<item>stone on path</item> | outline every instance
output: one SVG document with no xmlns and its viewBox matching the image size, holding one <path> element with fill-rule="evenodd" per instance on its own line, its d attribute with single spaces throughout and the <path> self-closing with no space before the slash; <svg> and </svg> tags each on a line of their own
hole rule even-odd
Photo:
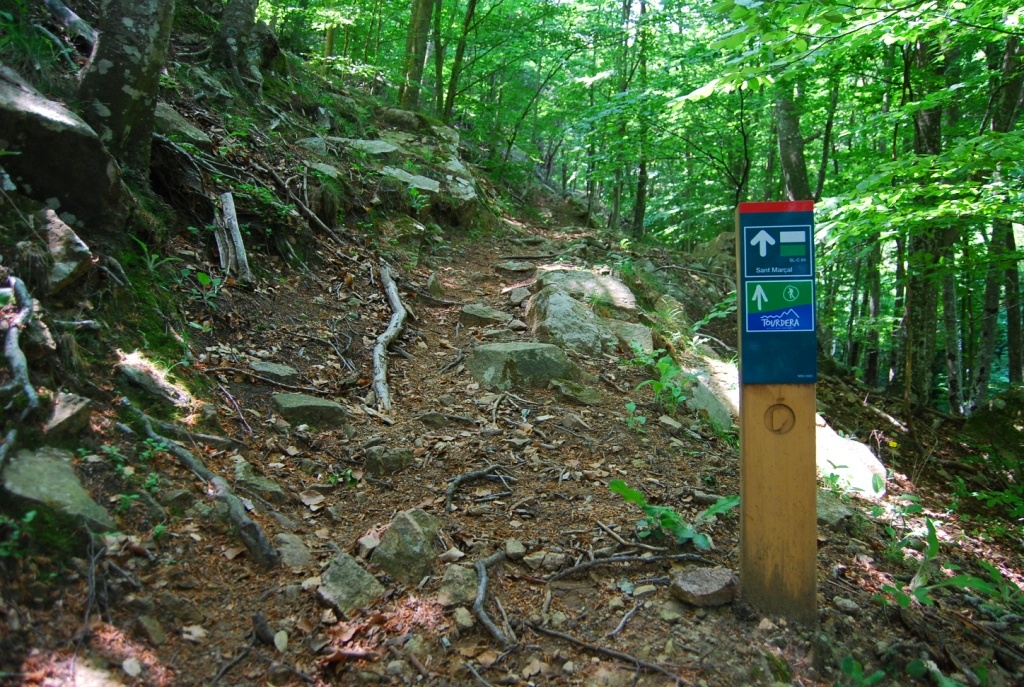
<svg viewBox="0 0 1024 687">
<path fill-rule="evenodd" d="M 167 379 L 166 374 L 161 372 L 138 351 L 127 354 L 121 353 L 121 361 L 115 365 L 116 371 L 130 383 L 140 388 L 156 399 L 167 404 L 182 408 L 189 406 L 193 399 L 186 389 L 172 383 Z"/>
<path fill-rule="evenodd" d="M 688 566 L 673 577 L 670 588 L 671 593 L 675 598 L 695 606 L 704 607 L 719 606 L 732 602 L 735 598 L 738 586 L 737 578 L 730 570 L 722 568 L 708 568 L 697 566 Z"/>
<path fill-rule="evenodd" d="M 557 286 L 579 301 L 595 303 L 595 308 L 600 307 L 606 309 L 611 316 L 627 321 L 635 322 L 639 314 L 636 298 L 628 286 L 611 276 L 598 274 L 583 270 L 553 270 L 539 274 L 537 281 L 537 289 L 541 290 L 549 286 Z"/>
<path fill-rule="evenodd" d="M 387 449 L 382 446 L 374 446 L 365 450 L 366 457 L 364 467 L 366 473 L 372 477 L 381 477 L 395 474 L 411 466 L 414 462 L 413 450 L 406 448 L 397 448 Z"/>
<path fill-rule="evenodd" d="M 549 344 L 512 342 L 488 344 L 475 347 L 466 360 L 466 368 L 476 380 L 488 388 L 506 390 L 518 387 L 544 387 L 551 379 L 576 377 L 580 373 L 559 347 Z"/>
<path fill-rule="evenodd" d="M 338 428 L 342 426 L 347 414 L 344 407 L 335 402 L 306 395 L 292 393 L 290 394 L 274 394 L 273 399 L 273 404 L 278 413 L 286 420 L 293 424 L 308 424 L 323 428 Z"/>
<path fill-rule="evenodd" d="M 509 261 L 498 263 L 494 265 L 495 271 L 504 272 L 520 275 L 531 273 L 537 268 L 534 263 L 522 261 Z"/>
<path fill-rule="evenodd" d="M 511 315 L 502 311 L 483 304 L 470 304 L 463 307 L 460 312 L 459 321 L 466 326 L 484 326 L 496 324 L 503 325 L 507 323 L 512 319 Z"/>
<path fill-rule="evenodd" d="M 438 519 L 419 508 L 398 513 L 381 539 L 380 545 L 373 552 L 371 560 L 398 581 L 410 584 L 416 584 L 424 577 L 431 574 L 436 556 L 433 543 L 440 525 Z"/>
<path fill-rule="evenodd" d="M 384 594 L 385 588 L 351 556 L 345 553 L 339 553 L 321 575 L 321 582 L 317 592 L 321 600 L 331 607 L 346 616 L 356 610 L 364 608 L 376 599 Z"/>
<path fill-rule="evenodd" d="M 655 350 L 654 331 L 649 327 L 643 325 L 610 318 L 606 318 L 601 321 L 617 339 L 622 350 L 627 353 L 631 353 L 634 349 L 634 343 L 644 352 L 650 354 Z"/>
<path fill-rule="evenodd" d="M 386 166 L 380 170 L 380 174 L 386 177 L 404 183 L 407 187 L 429 192 L 436 193 L 440 193 L 440 182 L 421 175 L 415 175 L 396 167 Z"/>
<path fill-rule="evenodd" d="M 476 597 L 478 578 L 475 570 L 458 565 L 453 564 L 448 566 L 443 576 L 440 590 L 438 594 L 438 600 L 442 605 L 447 607 L 473 603 Z"/>
<path fill-rule="evenodd" d="M 235 455 L 234 460 L 235 486 L 237 490 L 244 492 L 248 491 L 269 502 L 277 504 L 283 504 L 288 503 L 290 499 L 284 489 L 274 481 L 256 474 L 254 466 L 239 455 Z"/>
<path fill-rule="evenodd" d="M 599 405 L 603 400 L 602 395 L 597 391 L 574 381 L 562 379 L 553 379 L 549 384 L 549 388 L 555 388 L 557 395 L 560 399 L 567 400 L 577 404 L 590 406 Z"/>
<path fill-rule="evenodd" d="M 817 490 L 817 524 L 835 532 L 841 532 L 847 529 L 851 520 L 855 514 L 854 510 L 842 502 L 841 498 L 836 494 L 828 490 Z"/>
<path fill-rule="evenodd" d="M 294 569 L 307 567 L 312 561 L 312 556 L 305 544 L 299 536 L 292 533 L 280 533 L 274 537 L 274 542 L 280 555 L 282 564 L 286 567 Z"/>
<path fill-rule="evenodd" d="M 585 355 L 596 356 L 615 349 L 617 341 L 608 328 L 593 311 L 574 299 L 565 291 L 556 286 L 549 286 L 536 293 L 530 301 L 526 312 L 527 320 L 536 336 L 541 340 Z"/>
<path fill-rule="evenodd" d="M 70 226 L 63 222 L 53 210 L 47 209 L 39 213 L 38 218 L 46 235 L 49 252 L 53 262 L 49 279 L 50 295 L 55 295 L 74 283 L 91 268 L 93 256 L 88 246 L 79 237 Z"/>
<path fill-rule="evenodd" d="M 816 458 L 818 474 L 824 477 L 836 474 L 839 487 L 862 498 L 876 500 L 885 495 L 886 469 L 868 446 L 857 441 L 840 436 L 820 415 L 816 415 Z M 874 489 L 875 476 L 880 478 L 883 488 L 877 493 Z"/>
<path fill-rule="evenodd" d="M 0 485 L 4 501 L 10 500 L 21 503 L 26 510 L 43 509 L 75 529 L 85 526 L 95 533 L 117 529 L 117 524 L 104 509 L 91 498 L 72 468 L 72 454 L 66 450 L 44 447 L 35 450 L 22 449 L 14 453 L 0 477 Z"/>
<path fill-rule="evenodd" d="M 298 383 L 298 370 L 290 366 L 282 364 L 258 360 L 250 362 L 250 368 L 259 375 L 283 384 L 294 385 Z"/>
<path fill-rule="evenodd" d="M 193 145 L 202 150 L 208 152 L 213 152 L 213 141 L 205 132 L 191 123 L 171 106 L 163 102 L 157 102 L 154 114 L 155 118 L 154 125 L 155 131 L 177 143 L 184 142 Z"/>
<path fill-rule="evenodd" d="M 88 427 L 91 415 L 91 400 L 71 393 L 60 392 L 57 396 L 52 415 L 44 427 L 44 431 L 47 436 L 72 438 L 76 437 Z"/>
</svg>

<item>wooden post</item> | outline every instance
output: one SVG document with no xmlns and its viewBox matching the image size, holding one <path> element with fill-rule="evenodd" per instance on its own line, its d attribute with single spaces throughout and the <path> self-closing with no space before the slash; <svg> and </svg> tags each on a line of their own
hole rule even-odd
<svg viewBox="0 0 1024 687">
<path fill-rule="evenodd" d="M 813 384 L 779 385 L 742 385 L 740 396 L 740 504 L 741 530 L 740 579 L 743 599 L 762 612 L 809 624 L 816 623 L 816 531 L 815 388 Z"/>
<path fill-rule="evenodd" d="M 737 209 L 738 311 L 740 350 L 740 581 L 742 598 L 760 612 L 811 625 L 816 624 L 816 411 L 815 384 L 817 377 L 814 300 L 813 205 L 809 202 L 744 203 Z"/>
</svg>

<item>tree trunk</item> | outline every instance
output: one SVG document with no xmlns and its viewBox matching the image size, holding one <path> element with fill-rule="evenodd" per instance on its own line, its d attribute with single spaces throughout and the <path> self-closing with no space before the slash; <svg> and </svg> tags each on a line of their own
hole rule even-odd
<svg viewBox="0 0 1024 687">
<path fill-rule="evenodd" d="M 896 253 L 895 263 L 894 324 L 890 339 L 889 369 L 882 386 L 892 386 L 899 389 L 905 385 L 906 327 L 906 239 L 903 233 L 897 233 L 895 237 Z"/>
<path fill-rule="evenodd" d="M 804 142 L 800 132 L 799 114 L 793 100 L 792 89 L 783 84 L 779 89 L 776 96 L 775 106 L 780 160 L 784 179 L 786 196 L 790 201 L 805 200 L 812 200 L 813 196 L 809 183 L 804 152 Z"/>
<path fill-rule="evenodd" d="M 822 154 L 817 180 L 816 189 L 815 188 L 813 199 L 818 202 L 821 199 L 826 175 L 830 150 L 832 146 L 832 136 L 835 114 L 837 108 L 839 93 L 839 85 L 836 81 L 832 87 L 829 108 L 827 112 L 826 120 L 823 137 Z"/>
<path fill-rule="evenodd" d="M 443 109 L 443 120 L 448 123 L 452 118 L 455 98 L 458 92 L 458 87 L 464 63 L 464 57 L 469 34 L 473 26 L 473 20 L 478 0 L 468 0 L 463 22 L 463 27 L 457 44 L 455 56 L 453 62 Z"/>
<path fill-rule="evenodd" d="M 969 414 L 981 405 L 987 396 L 995 350 L 1002 280 L 1005 273 L 1004 251 L 1009 242 L 1006 235 L 1013 232 L 1009 220 L 998 219 L 993 222 L 993 231 L 989 247 L 989 264 L 987 272 L 982 310 L 981 334 L 977 351 L 971 364 L 971 392 L 967 410 Z"/>
<path fill-rule="evenodd" d="M 634 238 L 639 239 L 645 235 L 645 220 L 648 191 L 648 172 L 646 152 L 649 126 L 645 106 L 642 107 L 639 119 L 638 146 L 638 166 L 632 225 L 632 234 Z M 646 92 L 648 83 L 647 76 L 647 55 L 648 29 L 646 24 L 647 14 L 647 0 L 640 0 L 640 16 L 638 26 L 638 38 L 640 86 L 642 91 Z"/>
<path fill-rule="evenodd" d="M 862 260 L 858 259 L 855 264 L 854 279 L 852 286 L 846 335 L 847 346 L 846 365 L 852 368 L 856 366 L 859 360 L 860 348 L 858 339 L 855 335 L 854 330 L 856 315 L 858 308 L 858 302 L 861 297 L 861 292 Z"/>
<path fill-rule="evenodd" d="M 406 41 L 405 64 L 403 72 L 403 81 L 399 91 L 399 107 L 406 109 L 416 109 L 419 105 L 419 96 L 426 57 L 427 41 L 429 34 L 430 21 L 435 0 L 412 0 L 410 22 Z"/>
<path fill-rule="evenodd" d="M 881 239 L 876 237 L 867 258 L 867 280 L 866 295 L 868 299 L 866 344 L 864 374 L 864 381 L 868 386 L 873 388 L 879 386 L 880 340 L 880 330 L 879 319 L 881 315 L 881 280 L 880 276 L 881 256 Z"/>
<path fill-rule="evenodd" d="M 224 9 L 218 31 L 214 39 L 213 48 L 214 58 L 229 70 L 236 88 L 243 92 L 247 90 L 242 75 L 249 72 L 250 66 L 247 54 L 248 45 L 254 24 L 258 0 L 229 0 Z"/>
<path fill-rule="evenodd" d="M 444 86 L 443 79 L 445 48 L 442 42 L 442 0 L 435 0 L 434 13 L 433 35 L 434 51 L 434 112 L 439 115 L 442 111 L 444 99 Z"/>
<path fill-rule="evenodd" d="M 148 179 L 154 117 L 160 75 L 166 55 L 174 12 L 174 2 L 154 0 L 104 0 L 99 25 L 100 36 L 92 56 L 85 70 L 77 96 L 84 102 L 84 117 L 121 165 L 126 177 L 148 188 Z"/>
<path fill-rule="evenodd" d="M 944 250 L 942 257 L 942 299 L 947 375 L 947 393 L 950 413 L 954 415 L 962 415 L 964 411 L 962 339 L 958 307 L 957 279 L 952 248 L 957 238 L 955 229 L 947 228 L 942 243 Z"/>
<path fill-rule="evenodd" d="M 1008 373 L 1010 383 L 1019 383 L 1024 382 L 1024 352 L 1022 352 L 1022 327 L 1020 285 L 1018 265 L 1016 260 L 1011 260 L 1007 266 L 1005 286 L 1006 292 L 1007 323 Z M 1007 253 L 1011 254 L 1015 253 L 1017 249 L 1015 242 L 1014 232 L 1010 231 L 1008 237 Z"/>
</svg>

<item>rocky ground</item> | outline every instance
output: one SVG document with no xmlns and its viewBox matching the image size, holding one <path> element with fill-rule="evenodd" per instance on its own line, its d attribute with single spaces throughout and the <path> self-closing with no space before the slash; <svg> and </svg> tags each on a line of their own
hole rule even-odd
<svg viewBox="0 0 1024 687">
<path fill-rule="evenodd" d="M 818 627 L 803 627 L 760 614 L 734 598 L 738 529 L 736 510 L 720 514 L 698 525 L 714 542 L 710 551 L 637 535 L 641 512 L 607 488 L 618 478 L 692 522 L 719 497 L 739 491 L 735 433 L 682 406 L 670 422 L 643 382 L 653 374 L 624 349 L 568 354 L 592 396 L 583 403 L 555 387 L 490 388 L 470 375 L 474 349 L 488 342 L 530 340 L 517 288 L 531 288 L 538 272 L 554 266 L 590 269 L 578 247 L 595 254 L 593 232 L 569 228 L 557 207 L 477 237 L 454 237 L 420 268 L 398 267 L 399 293 L 411 316 L 388 361 L 389 411 L 371 398 L 372 347 L 392 316 L 377 263 L 365 247 L 326 248 L 322 269 L 264 280 L 252 291 L 224 288 L 214 308 L 192 302 L 188 314 L 203 327 L 190 343 L 197 361 L 181 376 L 203 380 L 208 405 L 193 416 L 199 430 L 235 439 L 224 446 L 189 440 L 183 445 L 212 472 L 225 476 L 282 561 L 271 568 L 261 563 L 205 484 L 162 444 L 129 431 L 121 398 L 110 381 L 97 377 L 92 420 L 73 459 L 76 471 L 122 532 L 80 551 L 67 568 L 44 554 L 3 557 L 2 682 L 13 685 L 86 684 L 401 684 L 858 684 L 876 669 L 890 670 L 892 684 L 910 684 L 904 667 L 915 658 L 931 659 L 963 680 L 988 665 L 988 685 L 1012 684 L 1020 651 L 1012 635 L 995 630 L 962 592 L 945 591 L 938 606 L 885 607 L 874 598 L 883 585 L 909 581 L 917 566 L 913 546 L 896 550 L 866 503 L 842 503 L 822 492 L 842 512 L 819 531 Z M 967 539 L 951 519 L 943 529 L 943 561 L 977 553 L 1008 570 L 1019 570 L 1019 549 Z M 851 398 L 858 390 L 826 376 L 820 394 L 839 424 L 865 426 Z M 297 416 L 279 395 L 298 394 L 337 402 Z M 919 492 L 910 479 L 897 474 L 888 497 Z M 714 330 L 723 347 L 735 344 L 726 322 Z M 480 313 L 467 315 L 465 304 L 484 304 L 505 315 Z M 481 569 L 487 575 L 487 596 L 475 610 Z M 926 513 L 940 513 L 943 504 L 927 499 Z"/>
</svg>

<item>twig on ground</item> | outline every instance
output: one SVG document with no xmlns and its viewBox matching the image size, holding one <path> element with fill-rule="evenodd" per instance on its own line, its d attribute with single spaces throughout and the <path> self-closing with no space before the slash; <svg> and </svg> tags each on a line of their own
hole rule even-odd
<svg viewBox="0 0 1024 687">
<path fill-rule="evenodd" d="M 80 330 L 100 330 L 101 326 L 100 323 L 94 320 L 76 320 L 72 321 L 56 320 L 50 320 L 54 325 L 69 329 Z"/>
<path fill-rule="evenodd" d="M 453 512 L 452 499 L 459 485 L 465 482 L 488 475 L 499 468 L 498 464 L 494 464 L 484 469 L 475 471 L 458 476 L 452 479 L 450 484 L 445 493 L 445 512 Z"/>
<path fill-rule="evenodd" d="M 505 560 L 506 556 L 504 550 L 500 550 L 486 558 L 477 561 L 474 567 L 478 577 L 478 584 L 476 597 L 473 606 L 473 613 L 481 623 L 499 643 L 503 648 L 507 648 L 513 644 L 492 621 L 484 608 L 484 602 L 486 598 L 488 582 L 487 568 Z"/>
<path fill-rule="evenodd" d="M 631 543 L 624 540 L 621 536 L 616 533 L 608 526 L 597 520 L 596 524 L 616 541 L 621 544 L 628 547 L 633 546 L 652 551 L 663 552 L 669 550 L 665 547 L 658 547 L 641 543 Z"/>
<path fill-rule="evenodd" d="M 243 442 L 238 441 L 232 438 L 191 432 L 174 424 L 162 421 L 147 415 L 147 419 L 159 430 L 176 438 L 190 441 L 194 443 L 202 443 L 214 446 L 225 447 L 244 446 Z"/>
<path fill-rule="evenodd" d="M 396 658 L 405 660 L 412 664 L 421 675 L 423 678 L 430 678 L 431 674 L 417 657 L 411 653 L 405 651 L 394 645 L 388 645 L 388 649 Z"/>
<path fill-rule="evenodd" d="M 704 563 L 710 565 L 714 565 L 713 561 L 696 554 L 676 554 L 672 555 L 662 555 L 646 557 L 640 556 L 616 556 L 585 562 L 554 574 L 545 579 L 550 583 L 592 568 L 614 563 L 626 562 L 637 563 L 650 563 L 664 561 L 686 560 Z"/>
<path fill-rule="evenodd" d="M 402 331 L 408 313 L 401 301 L 396 284 L 387 266 L 383 263 L 380 267 L 380 278 L 389 302 L 393 310 L 393 314 L 386 330 L 378 336 L 373 351 L 373 365 L 374 369 L 373 388 L 378 401 L 385 411 L 390 411 L 392 406 L 390 393 L 387 383 L 387 348 Z"/>
<path fill-rule="evenodd" d="M 470 662 L 465 662 L 463 665 L 469 670 L 477 681 L 484 687 L 493 687 L 495 686 L 485 680 L 473 666 Z"/>
<path fill-rule="evenodd" d="M 645 606 L 645 602 L 642 601 L 637 604 L 625 614 L 615 629 L 610 632 L 606 635 L 609 638 L 613 638 L 622 632 L 630 619 L 641 609 Z"/>
<path fill-rule="evenodd" d="M 288 390 L 319 394 L 328 394 L 332 392 L 327 389 L 320 389 L 312 387 L 306 387 L 290 385 L 262 376 L 251 371 L 229 366 L 218 366 L 220 367 L 205 368 L 204 372 L 231 372 L 244 375 L 260 381 L 267 384 Z M 345 385 L 354 384 L 356 381 L 342 380 L 338 384 Z"/>
<path fill-rule="evenodd" d="M 215 684 L 228 672 L 236 665 L 242 661 L 250 652 L 254 647 L 257 640 L 254 634 L 250 640 L 249 644 L 242 648 L 239 654 L 221 668 L 211 680 L 211 684 Z"/>
<path fill-rule="evenodd" d="M 530 621 L 524 621 L 527 626 L 540 633 L 567 641 L 586 650 L 630 663 L 649 672 L 655 672 L 666 676 L 673 680 L 677 685 L 690 683 L 662 666 L 642 660 L 629 654 L 586 642 L 564 633 L 542 627 Z"/>
<path fill-rule="evenodd" d="M 342 353 L 334 343 L 326 339 L 305 334 L 300 333 L 286 328 L 285 331 L 292 335 L 320 342 L 330 346 L 335 352 L 341 360 L 344 360 Z"/>
<path fill-rule="evenodd" d="M 444 367 L 438 372 L 442 374 L 455 367 L 465 359 L 465 353 L 460 349 L 454 360 L 444 366 Z"/>
<path fill-rule="evenodd" d="M 253 434 L 253 430 L 246 420 L 241 409 L 232 395 L 220 384 L 218 384 L 218 388 L 231 404 L 234 408 L 239 418 L 247 430 L 248 434 Z"/>
</svg>

